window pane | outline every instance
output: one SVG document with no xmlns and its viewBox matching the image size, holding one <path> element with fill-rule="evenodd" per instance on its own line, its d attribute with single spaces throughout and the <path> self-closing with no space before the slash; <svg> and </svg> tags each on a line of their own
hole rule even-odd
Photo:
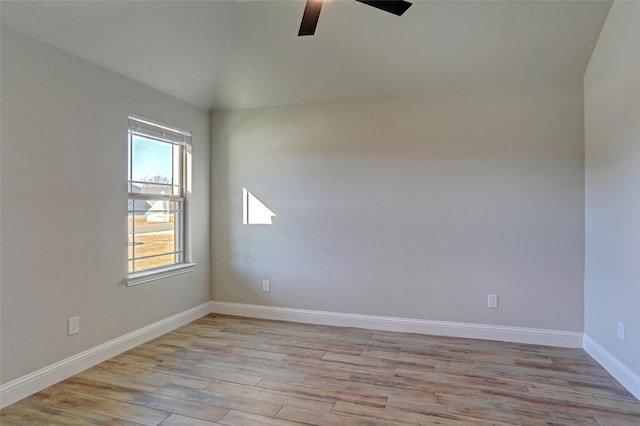
<svg viewBox="0 0 640 426">
<path fill-rule="evenodd" d="M 130 176 L 131 182 L 129 192 L 140 193 L 165 194 L 170 194 L 179 195 L 179 187 L 180 181 L 174 178 L 180 174 L 180 163 L 174 160 L 174 153 L 176 146 L 172 144 L 136 135 L 132 135 L 131 160 L 131 172 Z M 174 165 L 179 169 L 175 170 Z"/>
<path fill-rule="evenodd" d="M 128 250 L 130 265 L 130 272 L 182 262 L 182 253 L 180 241 L 183 214 L 182 209 L 183 201 L 155 200 L 145 200 L 129 199 L 130 208 L 129 217 L 129 245 Z"/>
<path fill-rule="evenodd" d="M 141 259 L 135 261 L 135 271 L 139 271 L 141 270 L 160 267 L 165 266 L 169 266 L 175 264 L 175 258 L 173 254 L 169 254 L 150 258 Z"/>
</svg>

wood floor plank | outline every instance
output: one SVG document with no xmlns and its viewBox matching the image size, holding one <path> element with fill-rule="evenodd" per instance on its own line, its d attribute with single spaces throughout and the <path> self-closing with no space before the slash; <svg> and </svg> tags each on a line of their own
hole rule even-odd
<svg viewBox="0 0 640 426">
<path fill-rule="evenodd" d="M 481 423 L 486 422 L 498 422 L 513 425 L 517 425 L 522 423 L 522 417 L 514 413 L 497 410 L 495 405 L 489 404 L 484 399 L 470 398 L 465 399 L 465 405 L 461 407 L 453 404 L 432 403 L 428 401 L 407 399 L 390 398 L 386 408 L 397 411 L 405 411 L 422 414 L 429 416 L 443 418 L 467 419 L 471 422 Z"/>
<path fill-rule="evenodd" d="M 168 383 L 201 389 L 208 387 L 212 381 L 176 374 L 172 371 L 162 371 L 147 367 L 143 367 L 117 362 L 107 361 L 95 366 L 95 370 L 105 372 L 110 376 L 116 375 L 128 377 L 137 377 L 144 378 L 144 382 L 158 387 Z"/>
<path fill-rule="evenodd" d="M 392 397 L 416 399 L 428 399 L 435 400 L 435 392 L 422 389 L 417 389 L 389 386 L 373 382 L 361 381 L 356 382 L 349 380 L 345 380 L 314 376 L 308 376 L 303 383 L 314 387 L 331 395 L 338 391 L 357 394 L 358 395 L 369 395 L 387 398 Z M 476 391 L 474 395 L 481 396 L 481 393 Z M 358 403 L 358 401 L 351 401 L 345 400 L 345 401 Z"/>
<path fill-rule="evenodd" d="M 223 366 L 217 368 L 210 365 L 205 365 L 201 364 L 188 370 L 190 375 L 191 374 L 212 380 L 212 381 L 221 380 L 229 382 L 254 386 L 262 379 L 262 376 L 252 374 L 236 372 L 226 370 Z M 170 368 L 174 368 L 174 366 L 167 366 Z"/>
<path fill-rule="evenodd" d="M 338 373 L 338 376 L 343 377 L 347 376 L 353 372 L 357 371 L 370 374 L 392 376 L 394 375 L 395 369 L 390 366 L 371 366 L 364 363 L 358 364 L 354 364 L 353 362 L 333 361 L 326 360 L 324 357 L 319 360 L 288 356 L 284 361 L 285 365 L 290 368 L 305 372 L 306 374 L 325 375 L 329 377 L 336 377 L 335 373 Z"/>
<path fill-rule="evenodd" d="M 534 383 L 528 386 L 530 394 L 535 397 L 539 397 L 547 399 L 552 399 L 561 403 L 571 403 L 587 405 L 613 411 L 616 410 L 637 414 L 640 418 L 640 407 L 636 401 L 607 395 L 599 394 L 594 398 L 593 393 L 580 390 L 573 388 L 569 390 L 565 387 L 548 384 Z"/>
<path fill-rule="evenodd" d="M 378 350 L 365 350 L 362 355 L 368 358 L 379 359 L 386 361 L 390 365 L 398 365 L 398 367 L 405 365 L 407 366 L 412 365 L 417 365 L 423 367 L 430 367 L 435 369 L 436 365 L 443 364 L 447 361 L 443 360 L 439 360 L 428 356 L 410 354 L 399 351 L 398 352 L 382 350 L 376 349 Z M 391 363 L 395 362 L 395 364 Z"/>
<path fill-rule="evenodd" d="M 363 405 L 367 405 L 377 407 L 384 407 L 387 403 L 387 396 L 372 395 L 367 392 L 347 391 L 335 389 L 329 389 L 324 387 L 301 383 L 295 383 L 285 382 L 268 379 L 263 379 L 257 386 L 263 389 L 278 390 L 284 392 L 292 393 L 301 397 L 317 399 L 332 403 L 339 401 L 351 402 Z"/>
<path fill-rule="evenodd" d="M 612 388 L 619 388 L 620 385 L 610 376 L 595 376 L 588 374 L 581 374 L 560 369 L 556 370 L 545 370 L 537 368 L 517 366 L 507 366 L 499 364 L 485 363 L 476 363 L 476 368 L 479 370 L 502 372 L 508 374 L 515 374 L 523 376 L 528 376 L 537 380 L 556 379 L 582 384 L 588 386 L 601 386 L 606 385 Z"/>
<path fill-rule="evenodd" d="M 205 421 L 196 418 L 183 416 L 177 414 L 173 414 L 159 424 L 162 426 L 219 426 L 220 423 Z"/>
<path fill-rule="evenodd" d="M 518 407 L 510 406 L 501 403 L 480 398 L 436 393 L 436 405 L 430 405 L 417 409 L 427 413 L 445 412 L 463 415 L 473 418 L 480 419 L 489 422 L 493 420 L 507 423 L 520 424 L 528 424 L 533 423 L 529 412 L 524 413 L 518 410 Z M 399 409 L 404 406 L 407 402 L 400 400 L 389 401 Z"/>
<path fill-rule="evenodd" d="M 527 383 L 518 380 L 504 379 L 499 379 L 492 377 L 484 377 L 467 375 L 444 373 L 421 370 L 409 369 L 395 369 L 395 377 L 408 379 L 412 381 L 417 381 L 423 384 L 428 384 L 436 389 L 454 383 L 458 386 L 462 386 L 466 388 L 477 389 L 481 390 L 490 387 L 499 387 L 503 389 L 511 391 L 528 392 Z"/>
<path fill-rule="evenodd" d="M 64 407 L 77 410 L 82 407 L 86 413 L 92 413 L 131 421 L 150 426 L 154 426 L 158 424 L 168 417 L 172 413 L 164 411 L 145 407 L 134 404 L 113 400 L 107 398 L 80 393 L 61 390 L 57 388 L 51 387 L 41 392 L 46 395 L 46 402 L 50 402 L 59 407 Z"/>
<path fill-rule="evenodd" d="M 267 377 L 275 379 L 280 379 L 289 381 L 300 382 L 306 377 L 307 373 L 299 369 L 292 369 L 286 364 L 264 359 L 256 360 L 258 359 L 245 358 L 242 362 L 214 361 L 209 360 L 203 361 L 200 365 L 206 367 L 210 367 L 224 371 L 247 375 L 259 377 Z"/>
<path fill-rule="evenodd" d="M 331 411 L 335 402 L 320 398 L 315 398 L 309 395 L 299 396 L 293 393 L 285 391 L 261 388 L 231 383 L 221 382 L 214 382 L 206 389 L 219 393 L 276 403 L 290 406 L 318 411 Z"/>
<path fill-rule="evenodd" d="M 527 386 L 531 384 L 540 383 L 554 385 L 562 387 L 569 387 L 569 381 L 552 377 L 534 377 L 530 375 L 520 374 L 516 371 L 511 371 L 507 369 L 503 371 L 490 370 L 478 368 L 477 363 L 449 363 L 447 364 L 438 364 L 435 368 L 436 373 L 444 375 L 464 376 L 471 379 L 476 378 L 499 381 L 507 381 L 515 383 L 519 382 Z"/>
<path fill-rule="evenodd" d="M 322 357 L 327 351 L 303 348 L 285 345 L 278 345 L 267 343 L 262 343 L 238 341 L 239 342 L 233 342 L 234 347 L 265 351 L 265 352 L 269 352 L 286 355 L 294 355 L 307 358 L 318 359 Z"/>
<path fill-rule="evenodd" d="M 638 422 L 632 423 L 630 423 L 627 421 L 622 420 L 618 419 L 614 419 L 606 417 L 599 417 L 597 418 L 598 422 L 598 426 L 624 426 L 635 425 L 639 424 Z"/>
<path fill-rule="evenodd" d="M 484 418 L 487 414 L 487 420 L 495 419 L 504 421 L 508 423 L 514 421 L 514 416 L 521 419 L 519 424 L 535 426 L 542 425 L 546 426 L 548 421 L 553 421 L 560 424 L 578 426 L 598 426 L 597 420 L 592 416 L 573 413 L 566 413 L 555 407 L 552 409 L 549 407 L 536 407 L 514 404 L 504 401 L 437 393 L 436 398 L 437 405 L 461 412 L 471 417 L 477 417 Z"/>
<path fill-rule="evenodd" d="M 204 404 L 197 402 L 181 400 L 150 392 L 145 392 L 135 391 L 127 388 L 108 386 L 96 386 L 96 383 L 71 377 L 56 386 L 56 392 L 63 390 L 91 395 L 98 391 L 101 397 L 128 403 L 172 413 L 180 414 L 211 422 L 216 421 L 223 417 L 229 411 L 227 409 L 208 404 Z"/>
<path fill-rule="evenodd" d="M 640 402 L 582 350 L 490 341 L 291 323 L 211 314 L 108 360 L 1 410 L 0 423 L 4 426 L 44 425 L 163 426 L 292 426 L 298 424 L 325 426 L 419 425 L 640 426 Z"/>
<path fill-rule="evenodd" d="M 39 425 L 68 425 L 72 426 L 77 425 L 82 426 L 90 424 L 100 424 L 105 423 L 113 418 L 112 416 L 96 413 L 86 409 L 86 407 L 71 407 L 59 405 L 50 401 L 41 400 L 34 398 L 27 398 L 18 404 L 14 404 L 3 409 L 0 415 L 0 423 L 4 426 L 8 425 L 17 426 L 38 424 Z"/>
<path fill-rule="evenodd" d="M 101 424 L 101 426 L 142 426 L 142 424 L 141 423 L 133 422 L 127 420 L 121 419 L 111 419 L 106 422 Z"/>
<path fill-rule="evenodd" d="M 370 418 L 359 418 L 356 416 L 347 416 L 338 414 L 321 412 L 321 413 L 298 408 L 285 406 L 278 414 L 277 418 L 301 424 L 320 426 L 369 426 L 376 425 L 380 426 L 403 425 L 411 424 L 418 425 L 414 422 L 409 423 L 374 421 Z"/>
<path fill-rule="evenodd" d="M 399 422 L 403 424 L 434 425 L 469 426 L 478 426 L 487 424 L 485 422 L 459 415 L 443 412 L 427 412 L 405 411 L 390 409 L 383 409 L 373 408 L 367 409 L 361 406 L 354 404 L 340 402 L 336 404 L 332 413 L 348 416 L 353 416 L 359 419 L 368 419 L 375 424 L 383 422 Z M 513 425 L 493 420 L 489 424 L 497 426 L 511 426 Z"/>
<path fill-rule="evenodd" d="M 282 408 L 282 404 L 280 404 L 220 393 L 208 390 L 198 390 L 181 386 L 168 384 L 157 390 L 159 394 L 172 397 L 183 400 L 199 402 L 206 404 L 265 416 L 272 417 Z"/>
<path fill-rule="evenodd" d="M 248 413 L 232 410 L 220 421 L 221 424 L 231 426 L 294 426 L 300 424 L 285 420 L 274 418 L 266 417 Z"/>
<path fill-rule="evenodd" d="M 594 416 L 613 416 L 630 421 L 630 425 L 640 424 L 640 415 L 637 410 L 640 409 L 640 403 L 636 403 L 637 408 L 630 410 L 613 406 L 602 406 L 594 398 L 588 402 L 562 401 L 556 401 L 552 398 L 510 392 L 495 388 L 491 389 L 483 390 L 483 396 L 489 399 L 502 401 L 520 405 L 538 407 L 558 407 L 561 411 L 580 414 L 588 414 Z"/>
</svg>

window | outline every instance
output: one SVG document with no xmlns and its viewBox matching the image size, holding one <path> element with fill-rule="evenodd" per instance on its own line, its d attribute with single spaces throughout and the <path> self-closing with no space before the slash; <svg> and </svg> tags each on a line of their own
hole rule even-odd
<svg viewBox="0 0 640 426">
<path fill-rule="evenodd" d="M 149 120 L 134 116 L 129 116 L 128 137 L 128 258 L 129 285 L 141 277 L 148 277 L 158 272 L 174 271 L 183 266 L 190 266 L 187 248 L 187 214 L 190 191 L 191 133 L 166 126 Z"/>
</svg>

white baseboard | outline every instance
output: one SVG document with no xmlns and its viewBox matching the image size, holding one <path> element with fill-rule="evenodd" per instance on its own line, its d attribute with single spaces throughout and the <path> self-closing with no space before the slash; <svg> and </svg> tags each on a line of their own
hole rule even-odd
<svg viewBox="0 0 640 426">
<path fill-rule="evenodd" d="M 629 368 L 616 357 L 608 351 L 592 338 L 586 334 L 584 336 L 584 350 L 593 358 L 633 395 L 640 400 L 640 376 Z"/>
<path fill-rule="evenodd" d="M 377 330 L 405 332 L 422 334 L 490 340 L 575 348 L 582 348 L 583 340 L 583 333 L 568 331 L 515 327 L 440 321 L 344 313 L 244 304 L 227 302 L 211 301 L 212 312 L 216 313 L 266 319 L 316 324 L 363 328 Z"/>
<path fill-rule="evenodd" d="M 640 379 L 624 365 L 593 341 L 590 345 L 591 350 L 587 349 L 587 338 L 580 332 L 440 321 L 344 313 L 211 301 L 157 322 L 97 346 L 4 384 L 0 386 L 0 409 L 112 357 L 213 312 L 230 315 L 317 324 L 446 336 L 576 348 L 584 348 L 638 398 L 640 394 Z M 620 373 L 614 374 L 611 369 Z"/>
<path fill-rule="evenodd" d="M 211 313 L 210 301 L 195 307 L 154 323 L 99 345 L 4 384 L 0 388 L 0 409 L 82 371 L 121 353 L 195 320 L 210 313 Z"/>
</svg>

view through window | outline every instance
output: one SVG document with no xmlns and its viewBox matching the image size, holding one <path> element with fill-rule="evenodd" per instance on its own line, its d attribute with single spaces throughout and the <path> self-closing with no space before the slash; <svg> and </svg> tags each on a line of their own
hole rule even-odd
<svg viewBox="0 0 640 426">
<path fill-rule="evenodd" d="M 174 129 L 135 117 L 129 117 L 128 148 L 128 269 L 129 273 L 185 263 L 185 204 L 187 176 L 185 167 L 190 139 L 190 133 Z"/>
</svg>

